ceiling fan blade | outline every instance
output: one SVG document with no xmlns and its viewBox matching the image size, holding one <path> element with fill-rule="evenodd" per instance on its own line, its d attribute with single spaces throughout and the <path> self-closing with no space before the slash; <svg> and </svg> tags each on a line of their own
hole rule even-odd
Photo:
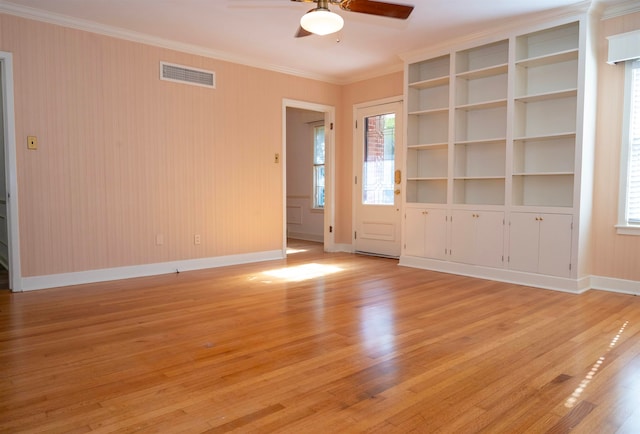
<svg viewBox="0 0 640 434">
<path fill-rule="evenodd" d="M 312 35 L 312 33 L 306 30 L 300 26 L 297 31 L 295 35 L 296 38 L 304 37 Z"/>
<path fill-rule="evenodd" d="M 407 19 L 414 8 L 414 6 L 375 1 L 371 0 L 343 0 L 340 4 L 340 9 L 347 11 L 356 12 L 387 17 L 402 19 Z"/>
</svg>

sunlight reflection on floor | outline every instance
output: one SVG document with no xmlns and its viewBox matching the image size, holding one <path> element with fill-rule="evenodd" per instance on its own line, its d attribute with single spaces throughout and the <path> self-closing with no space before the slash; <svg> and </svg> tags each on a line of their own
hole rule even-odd
<svg viewBox="0 0 640 434">
<path fill-rule="evenodd" d="M 287 267 L 263 272 L 264 275 L 274 278 L 276 278 L 288 281 L 297 282 L 324 276 L 339 272 L 343 270 L 342 268 L 335 266 L 312 263 L 291 267 Z"/>
<path fill-rule="evenodd" d="M 628 321 L 626 321 L 619 330 L 617 334 L 611 341 L 608 348 L 605 353 L 605 355 L 603 355 L 595 362 L 590 371 L 585 377 L 580 384 L 574 391 L 565 403 L 565 407 L 571 408 L 575 405 L 582 394 L 584 390 L 588 385 L 601 367 L 605 360 L 605 356 L 617 343 L 628 324 Z"/>
</svg>

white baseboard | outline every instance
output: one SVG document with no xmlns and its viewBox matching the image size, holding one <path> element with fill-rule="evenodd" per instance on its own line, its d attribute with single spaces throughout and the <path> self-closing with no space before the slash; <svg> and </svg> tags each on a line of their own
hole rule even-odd
<svg viewBox="0 0 640 434">
<path fill-rule="evenodd" d="M 591 276 L 591 288 L 593 289 L 635 295 L 640 295 L 640 281 L 635 281 L 599 276 Z"/>
<path fill-rule="evenodd" d="M 589 290 L 589 279 L 572 279 L 511 270 L 471 265 L 467 264 L 423 258 L 408 256 L 401 256 L 399 265 L 472 277 L 492 280 L 515 284 L 578 294 Z"/>
<path fill-rule="evenodd" d="M 334 244 L 333 248 L 332 248 L 331 252 L 339 252 L 350 253 L 354 253 L 354 250 L 351 244 Z"/>
<path fill-rule="evenodd" d="M 21 278 L 21 290 L 26 291 L 75 285 L 157 275 L 219 267 L 249 263 L 281 259 L 285 257 L 282 250 L 269 251 L 235 255 L 187 260 L 132 266 L 49 275 L 43 276 L 25 277 Z"/>
</svg>

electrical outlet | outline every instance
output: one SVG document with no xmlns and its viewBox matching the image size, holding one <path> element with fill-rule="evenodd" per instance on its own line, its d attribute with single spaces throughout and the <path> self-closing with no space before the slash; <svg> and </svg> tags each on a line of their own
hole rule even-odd
<svg viewBox="0 0 640 434">
<path fill-rule="evenodd" d="M 163 234 L 157 234 L 156 237 L 156 245 L 160 246 L 164 244 L 164 239 Z"/>
<path fill-rule="evenodd" d="M 199 234 L 195 234 L 194 237 L 194 244 L 196 245 L 200 245 L 201 243 L 201 235 Z"/>
</svg>

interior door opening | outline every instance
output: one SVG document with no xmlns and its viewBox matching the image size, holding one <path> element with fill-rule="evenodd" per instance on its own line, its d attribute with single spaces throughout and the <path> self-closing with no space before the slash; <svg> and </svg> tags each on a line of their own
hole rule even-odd
<svg viewBox="0 0 640 434">
<path fill-rule="evenodd" d="M 19 242 L 18 215 L 17 174 L 15 126 L 13 79 L 13 59 L 11 53 L 0 51 L 0 173 L 0 233 L 0 262 L 7 272 L 0 275 L 0 287 L 10 289 L 17 292 L 22 291 Z"/>
<path fill-rule="evenodd" d="M 325 251 L 332 251 L 334 244 L 333 221 L 333 173 L 332 166 L 333 160 L 334 120 L 334 111 L 333 107 L 298 101 L 285 100 L 283 107 L 284 133 L 283 154 L 284 204 L 284 235 L 283 248 L 286 255 L 288 240 L 292 240 L 321 243 Z"/>
</svg>

